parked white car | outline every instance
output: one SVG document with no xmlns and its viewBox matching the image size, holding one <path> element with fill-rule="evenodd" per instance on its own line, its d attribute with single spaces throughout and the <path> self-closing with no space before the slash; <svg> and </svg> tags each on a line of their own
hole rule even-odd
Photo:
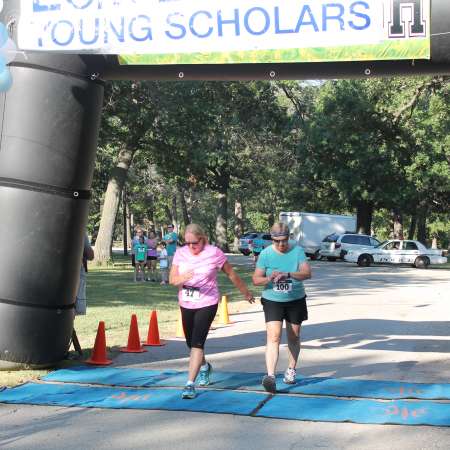
<svg viewBox="0 0 450 450">
<path fill-rule="evenodd" d="M 339 234 L 334 233 L 327 236 L 323 239 L 319 253 L 319 257 L 325 257 L 330 261 L 334 261 L 339 258 L 343 259 L 346 254 L 351 250 L 365 249 L 365 248 L 378 246 L 381 243 L 374 237 L 362 234 L 351 233 Z"/>
<path fill-rule="evenodd" d="M 389 240 L 383 242 L 375 248 L 367 247 L 363 249 L 351 250 L 344 256 L 345 261 L 356 263 L 360 266 L 369 266 L 372 264 L 410 264 L 417 268 L 425 268 L 432 264 L 442 264 L 447 263 L 447 258 L 444 254 L 444 250 L 426 248 L 423 244 L 418 241 L 412 240 Z"/>
</svg>

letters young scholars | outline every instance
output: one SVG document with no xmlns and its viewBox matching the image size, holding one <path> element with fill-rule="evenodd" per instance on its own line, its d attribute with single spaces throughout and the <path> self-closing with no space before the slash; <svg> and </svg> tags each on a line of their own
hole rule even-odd
<svg viewBox="0 0 450 450">
<path fill-rule="evenodd" d="M 253 296 L 245 284 L 227 261 L 225 254 L 218 248 L 209 244 L 206 235 L 198 224 L 189 224 L 185 232 L 185 245 L 176 251 L 170 271 L 169 282 L 179 288 L 178 297 L 181 311 L 183 328 L 187 345 L 190 350 L 189 371 L 188 380 L 182 394 L 182 398 L 191 399 L 195 397 L 195 381 L 199 373 L 199 386 L 207 386 L 210 382 L 211 364 L 206 362 L 204 352 L 204 346 L 209 329 L 217 310 L 220 295 L 217 280 L 217 271 L 222 270 L 250 303 L 254 302 Z"/>
<path fill-rule="evenodd" d="M 261 301 L 263 305 L 267 332 L 266 359 L 267 374 L 262 378 L 262 384 L 267 391 L 272 393 L 276 393 L 276 380 L 275 376 L 279 353 L 279 347 L 282 330 L 283 320 L 286 320 L 286 330 L 288 342 L 288 366 L 285 372 L 283 380 L 285 384 L 296 384 L 296 367 L 300 349 L 300 331 L 302 322 L 308 318 L 305 290 L 302 281 L 311 278 L 311 270 L 306 258 L 304 251 L 295 241 L 289 241 L 289 227 L 283 223 L 275 223 L 271 230 L 272 244 L 261 252 L 256 263 L 256 267 L 253 277 L 253 283 L 257 286 L 264 286 Z"/>
</svg>

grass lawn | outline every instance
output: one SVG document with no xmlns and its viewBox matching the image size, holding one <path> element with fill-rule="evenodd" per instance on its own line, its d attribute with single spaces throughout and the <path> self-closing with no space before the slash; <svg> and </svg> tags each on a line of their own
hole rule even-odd
<svg viewBox="0 0 450 450">
<path fill-rule="evenodd" d="M 160 338 L 166 338 L 175 337 L 178 317 L 177 289 L 172 286 L 151 282 L 134 282 L 132 268 L 128 258 L 120 256 L 114 258 L 114 264 L 104 268 L 93 265 L 89 266 L 87 294 L 88 301 L 87 316 L 76 316 L 74 326 L 86 359 L 91 352 L 94 344 L 99 321 L 104 321 L 106 330 L 106 342 L 108 349 L 108 356 L 112 358 L 118 354 L 119 348 L 127 345 L 128 336 L 131 314 L 137 315 L 141 340 L 146 339 L 151 310 L 157 310 Z M 245 310 L 248 304 L 222 271 L 219 275 L 219 285 L 221 294 L 228 296 L 229 310 L 230 314 Z M 48 373 L 51 369 L 40 370 L 0 371 L 0 384 L 9 386 L 16 385 L 31 379 L 35 379 Z M 253 272 L 249 267 L 236 266 L 235 270 L 247 284 L 251 287 L 251 276 Z M 67 367 L 73 365 L 80 365 L 79 361 L 65 360 L 55 368 Z M 70 355 L 77 355 L 71 347 Z"/>
</svg>

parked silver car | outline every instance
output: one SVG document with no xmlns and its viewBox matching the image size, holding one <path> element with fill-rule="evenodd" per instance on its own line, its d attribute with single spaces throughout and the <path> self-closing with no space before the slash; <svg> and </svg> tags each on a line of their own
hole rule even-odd
<svg viewBox="0 0 450 450">
<path fill-rule="evenodd" d="M 367 235 L 354 233 L 338 234 L 333 233 L 324 238 L 321 244 L 321 248 L 319 252 L 319 257 L 325 257 L 330 261 L 334 261 L 339 258 L 343 259 L 349 250 L 357 250 L 361 248 L 374 247 L 378 246 L 381 243 L 375 238 Z"/>
</svg>

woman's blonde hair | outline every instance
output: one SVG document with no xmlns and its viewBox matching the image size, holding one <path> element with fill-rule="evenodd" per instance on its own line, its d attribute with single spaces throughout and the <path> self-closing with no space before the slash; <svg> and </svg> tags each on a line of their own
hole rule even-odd
<svg viewBox="0 0 450 450">
<path fill-rule="evenodd" d="M 274 237 L 289 236 L 289 232 L 290 234 L 289 228 L 286 224 L 281 222 L 277 222 L 272 226 L 271 231 L 271 236 Z"/>
<path fill-rule="evenodd" d="M 201 239 L 205 245 L 208 244 L 208 238 L 206 234 L 200 225 L 192 223 L 186 227 L 184 235 L 185 234 L 190 233 L 197 237 L 200 241 Z"/>
</svg>

